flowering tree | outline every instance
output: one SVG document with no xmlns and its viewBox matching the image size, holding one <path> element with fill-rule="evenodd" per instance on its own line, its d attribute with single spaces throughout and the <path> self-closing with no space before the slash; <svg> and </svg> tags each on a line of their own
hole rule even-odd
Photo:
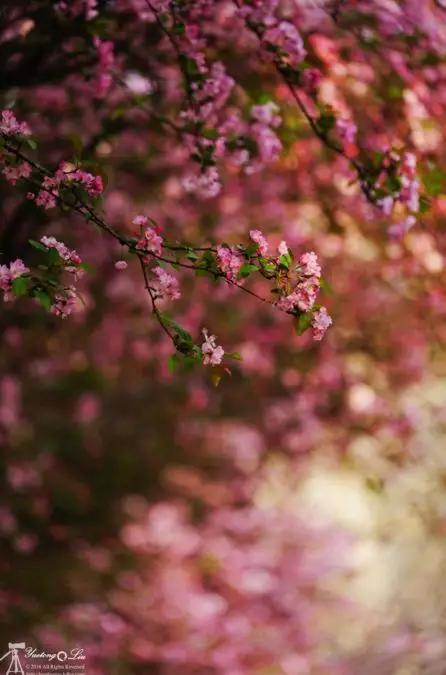
<svg viewBox="0 0 446 675">
<path fill-rule="evenodd" d="M 3 504 L 1 531 L 18 556 L 35 551 L 41 541 L 72 542 L 70 553 L 114 581 L 106 599 L 79 605 L 78 597 L 67 597 L 60 616 L 78 632 L 101 620 L 111 638 L 90 646 L 100 666 L 113 645 L 121 650 L 132 632 L 127 657 L 163 673 L 189 672 L 252 673 L 347 672 L 337 657 L 324 660 L 323 637 L 304 630 L 318 609 L 317 584 L 326 571 L 329 552 L 309 573 L 303 561 L 305 545 L 319 547 L 318 536 L 285 513 L 258 508 L 255 498 L 268 470 L 271 448 L 281 451 L 293 472 L 301 470 L 302 459 L 319 451 L 345 454 L 360 433 L 379 436 L 395 465 L 409 454 L 416 417 L 405 404 L 404 391 L 424 374 L 432 349 L 444 340 L 445 291 L 443 278 L 444 159 L 446 14 L 441 2 L 229 0 L 76 0 L 50 3 L 36 0 L 30 3 L 6 2 L 0 16 L 2 213 L 0 282 L 5 349 L 0 416 L 5 447 L 5 491 L 14 507 Z M 119 442 L 140 447 L 149 412 L 142 391 L 151 381 L 150 429 L 169 428 L 169 436 L 153 434 L 166 456 L 152 452 L 144 470 L 156 477 L 150 487 L 117 456 Z M 110 493 L 85 478 L 101 452 L 123 478 L 123 488 L 111 481 Z M 98 534 L 86 530 L 85 513 L 94 507 L 98 523 L 104 515 L 92 496 L 98 490 L 112 515 Z M 72 434 L 80 440 L 82 460 L 74 466 L 60 439 Z M 167 503 L 153 506 L 132 501 L 128 494 L 150 490 Z M 206 386 L 207 371 L 216 385 L 229 370 L 230 358 L 241 364 L 216 392 Z M 119 563 L 130 551 L 141 568 L 129 578 Z M 149 608 L 137 604 L 150 578 L 156 590 Z M 11 595 L 4 602 L 32 615 L 24 599 Z M 182 501 L 198 503 L 204 514 L 195 520 Z M 65 429 L 51 414 L 56 401 L 64 409 Z M 65 499 L 59 495 L 53 476 L 67 485 Z M 57 643 L 62 637 L 49 625 L 46 638 Z M 59 401 L 64 382 L 70 382 L 70 396 Z M 168 497 L 156 485 L 165 480 Z M 40 451 L 30 452 L 34 438 Z M 161 533 L 175 531 L 172 541 Z"/>
</svg>

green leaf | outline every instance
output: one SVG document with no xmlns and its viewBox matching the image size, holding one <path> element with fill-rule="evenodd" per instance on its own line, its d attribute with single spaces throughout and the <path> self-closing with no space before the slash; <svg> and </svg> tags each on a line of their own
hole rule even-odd
<svg viewBox="0 0 446 675">
<path fill-rule="evenodd" d="M 183 54 L 181 54 L 179 58 L 180 64 L 182 68 L 186 75 L 192 79 L 201 79 L 201 74 L 197 64 L 194 59 L 190 58 Z"/>
<path fill-rule="evenodd" d="M 248 263 L 244 263 L 241 267 L 238 273 L 238 278 L 245 278 L 249 276 L 250 274 L 259 270 L 258 266 Z"/>
<path fill-rule="evenodd" d="M 257 253 L 258 249 L 258 244 L 254 242 L 248 245 L 247 245 L 244 251 L 246 256 L 250 257 L 251 256 Z"/>
<path fill-rule="evenodd" d="M 197 268 L 195 274 L 200 277 L 207 276 L 212 273 L 207 269 L 201 268 Z"/>
<path fill-rule="evenodd" d="M 12 281 L 12 290 L 15 296 L 20 297 L 26 295 L 28 290 L 29 282 L 29 278 L 22 276 L 17 278 Z"/>
<path fill-rule="evenodd" d="M 26 140 L 27 143 L 30 148 L 34 150 L 37 148 L 37 144 L 35 140 L 32 139 L 27 137 Z"/>
<path fill-rule="evenodd" d="M 46 310 L 49 310 L 51 306 L 52 302 L 50 295 L 44 291 L 40 290 L 35 290 L 33 294 L 33 295 L 40 303 Z"/>
<path fill-rule="evenodd" d="M 430 210 L 431 204 L 430 199 L 424 195 L 423 194 L 420 198 L 419 214 L 420 213 L 422 214 L 427 212 Z"/>
<path fill-rule="evenodd" d="M 267 262 L 269 263 L 265 263 L 263 266 L 264 271 L 269 274 L 274 274 L 276 271 L 276 265 L 273 263 Z"/>
<path fill-rule="evenodd" d="M 240 353 L 236 352 L 225 352 L 225 356 L 232 359 L 241 361 L 242 359 Z"/>
<path fill-rule="evenodd" d="M 398 193 L 401 189 L 401 181 L 399 177 L 395 175 L 389 175 L 387 179 L 386 180 L 386 185 L 391 192 L 394 193 Z"/>
<path fill-rule="evenodd" d="M 294 325 L 297 335 L 301 335 L 310 327 L 312 319 L 312 313 L 303 313 L 294 321 Z"/>
<path fill-rule="evenodd" d="M 34 247 L 35 249 L 46 252 L 48 251 L 48 248 L 40 242 L 32 239 L 29 239 L 28 241 L 30 245 Z"/>
<path fill-rule="evenodd" d="M 160 312 L 158 315 L 163 324 L 170 328 L 172 328 L 176 333 L 183 341 L 193 345 L 193 340 L 191 335 L 176 322 L 168 316 Z"/>
<path fill-rule="evenodd" d="M 291 263 L 291 256 L 288 254 L 283 254 L 285 255 L 281 255 L 279 259 L 279 264 L 288 269 Z"/>
<path fill-rule="evenodd" d="M 179 365 L 179 359 L 177 355 L 178 354 L 174 354 L 169 357 L 168 362 L 168 366 L 169 372 L 173 374 L 177 369 Z"/>
<path fill-rule="evenodd" d="M 219 137 L 219 133 L 217 129 L 211 128 L 206 128 L 201 131 L 201 135 L 205 138 L 211 140 L 217 140 Z"/>
<path fill-rule="evenodd" d="M 186 253 L 186 258 L 192 262 L 194 262 L 198 260 L 199 258 L 198 254 L 193 250 L 188 250 L 187 255 Z"/>
<path fill-rule="evenodd" d="M 427 193 L 431 196 L 437 196 L 442 193 L 446 192 L 446 173 L 436 166 L 432 165 L 423 177 L 423 183 Z"/>
<path fill-rule="evenodd" d="M 58 252 L 55 248 L 50 248 L 52 249 L 47 250 L 48 262 L 49 265 L 53 265 L 59 263 L 61 260 L 60 256 Z"/>
<path fill-rule="evenodd" d="M 183 23 L 176 23 L 173 27 L 173 31 L 175 35 L 183 35 L 185 31 L 185 24 Z"/>
</svg>

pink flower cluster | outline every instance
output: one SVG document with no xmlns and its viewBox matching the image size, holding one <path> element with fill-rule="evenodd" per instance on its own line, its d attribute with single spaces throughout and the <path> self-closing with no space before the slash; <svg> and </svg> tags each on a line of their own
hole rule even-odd
<svg viewBox="0 0 446 675">
<path fill-rule="evenodd" d="M 0 290 L 2 290 L 4 294 L 4 300 L 8 301 L 12 299 L 11 289 L 12 283 L 14 280 L 30 272 L 29 268 L 27 268 L 21 259 L 17 259 L 8 265 L 0 265 Z"/>
<path fill-rule="evenodd" d="M 220 364 L 224 356 L 224 350 L 221 346 L 217 346 L 216 341 L 216 337 L 213 335 L 209 335 L 207 329 L 204 328 L 202 331 L 205 339 L 201 346 L 203 357 L 203 364 L 208 365 L 215 366 Z"/>
<path fill-rule="evenodd" d="M 97 51 L 98 57 L 98 62 L 97 75 L 95 79 L 95 96 L 98 98 L 104 98 L 108 92 L 111 86 L 113 80 L 112 75 L 112 69 L 115 63 L 114 50 L 114 43 L 110 41 L 102 41 L 96 35 L 94 41 L 94 45 Z"/>
<path fill-rule="evenodd" d="M 103 191 L 103 181 L 101 175 L 94 175 L 77 168 L 75 171 L 68 171 L 62 167 L 62 174 L 56 174 L 59 179 L 60 177 L 60 182 L 64 181 L 67 183 L 77 183 L 82 186 L 91 197 L 98 197 Z"/>
<path fill-rule="evenodd" d="M 79 169 L 72 170 L 68 164 L 62 163 L 56 172 L 53 176 L 45 176 L 42 182 L 42 186 L 39 192 L 35 194 L 31 192 L 27 195 L 29 199 L 34 199 L 37 205 L 46 209 L 55 208 L 61 187 L 70 187 L 76 184 L 83 187 L 89 196 L 96 197 L 100 195 L 103 191 L 103 182 L 101 176 L 92 174 Z"/>
<path fill-rule="evenodd" d="M 59 0 L 57 5 L 60 10 L 72 17 L 84 15 L 87 20 L 90 20 L 97 16 L 97 0 Z"/>
<path fill-rule="evenodd" d="M 80 279 L 84 274 L 84 270 L 79 266 L 82 264 L 82 260 L 78 253 L 74 250 L 70 250 L 64 243 L 59 241 L 54 237 L 43 236 L 40 240 L 42 244 L 46 246 L 49 249 L 55 249 L 58 253 L 60 257 L 66 264 L 64 268 L 66 272 L 71 272 L 76 280 Z"/>
<path fill-rule="evenodd" d="M 268 243 L 262 232 L 259 230 L 250 230 L 249 235 L 252 241 L 258 245 L 258 250 L 261 256 L 266 256 L 268 251 Z"/>
<path fill-rule="evenodd" d="M 314 647 L 314 643 L 323 642 L 324 633 L 317 619 L 323 609 L 340 610 L 335 594 L 320 590 L 323 583 L 348 569 L 349 540 L 347 536 L 313 524 L 306 518 L 274 508 L 243 507 L 238 509 L 230 506 L 213 509 L 196 523 L 184 502 L 161 502 L 149 506 L 143 498 L 127 497 L 124 507 L 130 517 L 120 532 L 123 547 L 139 562 L 133 570 L 120 573 L 105 603 L 77 603 L 65 608 L 51 634 L 57 636 L 67 624 L 92 657 L 94 672 L 101 672 L 100 664 L 94 658 L 109 659 L 111 654 L 132 659 L 138 671 L 150 673 L 159 668 L 167 675 L 175 674 L 252 675 L 263 672 L 280 672 L 284 675 L 331 674 L 340 673 L 335 661 Z"/>
<path fill-rule="evenodd" d="M 314 306 L 319 289 L 319 280 L 315 277 L 301 279 L 290 294 L 281 298 L 277 304 L 282 309 L 288 312 L 292 312 L 297 308 L 303 312 L 309 311 Z"/>
<path fill-rule="evenodd" d="M 277 16 L 277 12 L 279 5 L 278 0 L 254 0 L 249 2 L 245 0 L 240 9 L 240 13 L 243 18 L 253 24 L 261 26 L 262 30 L 262 41 L 273 51 L 268 50 L 268 55 L 271 55 L 271 51 L 279 53 L 282 59 L 292 66 L 296 66 L 303 61 L 306 55 L 306 50 L 304 46 L 302 38 L 294 23 Z"/>
<path fill-rule="evenodd" d="M 249 166 L 248 173 L 250 173 L 273 161 L 278 158 L 282 150 L 282 144 L 274 129 L 281 125 L 281 118 L 278 113 L 279 109 L 277 105 L 271 101 L 262 105 L 256 105 L 251 108 L 251 116 L 253 120 L 249 128 L 249 134 L 256 141 L 258 156 L 258 160 Z"/>
<path fill-rule="evenodd" d="M 0 127 L 0 134 L 3 134 L 7 136 L 13 136 L 18 135 L 27 136 L 31 135 L 30 128 L 26 122 L 19 122 L 16 118 L 14 113 L 10 110 L 4 110 L 1 112 Z"/>
<path fill-rule="evenodd" d="M 182 52 L 194 63 L 194 67 L 199 71 L 200 76 L 189 79 L 190 95 L 187 109 L 182 111 L 181 117 L 192 130 L 185 134 L 185 141 L 191 155 L 201 163 L 201 169 L 199 175 L 189 174 L 183 179 L 183 186 L 186 191 L 193 192 L 206 199 L 217 196 L 221 189 L 221 183 L 217 168 L 203 159 L 213 155 L 217 148 L 218 140 L 201 135 L 197 130 L 201 127 L 215 130 L 217 137 L 221 135 L 221 114 L 234 86 L 234 79 L 227 74 L 224 64 L 220 61 L 216 61 L 209 64 L 206 53 L 206 41 L 203 37 L 199 23 L 202 18 L 200 3 L 190 3 L 189 7 L 184 8 L 185 29 L 179 43 Z"/>
<path fill-rule="evenodd" d="M 182 50 L 194 63 L 200 74 L 199 78 L 193 79 L 190 86 L 193 101 L 181 114 L 182 118 L 193 131 L 186 130 L 185 139 L 191 156 L 202 163 L 199 174 L 187 174 L 182 181 L 184 189 L 189 192 L 193 192 L 205 199 L 216 197 L 221 192 L 221 182 L 217 165 L 208 163 L 209 157 L 214 161 L 225 157 L 249 173 L 257 172 L 263 165 L 277 159 L 283 146 L 274 130 L 281 122 L 277 106 L 272 102 L 254 106 L 251 111 L 252 121 L 243 120 L 238 110 L 231 109 L 227 110 L 225 106 L 234 87 L 234 79 L 227 74 L 224 64 L 218 60 L 209 65 L 206 52 L 206 40 L 203 36 L 197 18 L 202 19 L 202 13 L 210 10 L 207 3 L 191 3 L 187 10 L 185 30 L 180 42 Z M 212 137 L 201 133 L 199 128 L 205 128 L 213 133 Z M 255 151 L 252 143 L 248 139 L 254 141 Z"/>
<path fill-rule="evenodd" d="M 63 293 L 59 293 L 55 295 L 55 298 L 50 310 L 52 313 L 61 318 L 66 318 L 72 314 L 76 306 L 77 298 L 76 289 L 72 286 L 66 289 L 65 289 Z"/>
<path fill-rule="evenodd" d="M 389 161 L 399 162 L 399 178 L 401 186 L 400 190 L 392 195 L 388 195 L 378 202 L 378 206 L 385 215 L 391 214 L 397 200 L 406 206 L 410 213 L 404 220 L 396 224 L 390 226 L 389 231 L 390 236 L 401 237 L 416 223 L 414 215 L 419 211 L 420 203 L 420 182 L 417 177 L 416 172 L 417 160 L 415 155 L 410 152 L 405 152 L 400 161 L 398 155 L 391 154 L 389 160 L 385 164 L 386 167 Z M 385 172 L 383 172 L 382 180 L 385 180 Z"/>
<path fill-rule="evenodd" d="M 419 197 L 420 183 L 416 176 L 416 169 L 417 161 L 416 156 L 412 153 L 406 152 L 403 157 L 400 169 L 401 169 L 401 180 L 402 188 L 399 197 L 400 201 L 405 204 L 412 213 L 418 212 L 419 208 Z"/>
<path fill-rule="evenodd" d="M 184 189 L 188 192 L 195 193 L 206 199 L 215 197 L 221 192 L 221 183 L 218 171 L 215 166 L 211 166 L 197 175 L 191 174 L 185 177 L 182 182 Z"/>
<path fill-rule="evenodd" d="M 51 236 L 42 236 L 40 240 L 43 245 L 50 249 L 52 248 L 56 250 L 61 258 L 66 262 L 70 262 L 76 265 L 83 263 L 79 255 L 75 250 L 71 250 L 62 242 L 58 241 L 55 237 Z"/>
<path fill-rule="evenodd" d="M 299 261 L 299 266 L 303 276 L 321 278 L 321 268 L 318 261 L 318 258 L 315 252 L 306 252 L 300 256 Z"/>
<path fill-rule="evenodd" d="M 319 310 L 314 313 L 311 326 L 312 326 L 312 336 L 314 340 L 318 341 L 322 340 L 328 327 L 333 324 L 332 320 L 325 307 L 321 307 Z"/>
<path fill-rule="evenodd" d="M 343 118 L 337 118 L 336 123 L 336 129 L 341 139 L 345 144 L 350 145 L 354 143 L 356 138 L 357 131 L 357 127 L 355 123 L 351 120 Z"/>
<path fill-rule="evenodd" d="M 217 114 L 226 102 L 235 84 L 233 78 L 228 75 L 222 62 L 218 61 L 211 64 L 206 73 L 206 77 L 204 81 L 200 86 L 196 83 L 193 84 L 194 97 L 199 107 L 199 111 L 193 115 L 189 110 L 184 117 L 197 120 L 214 123 L 217 118 Z"/>
<path fill-rule="evenodd" d="M 224 274 L 227 279 L 233 282 L 237 281 L 239 271 L 243 263 L 243 259 L 239 253 L 234 248 L 230 248 L 226 246 L 219 246 L 217 250 L 217 260 L 220 271 Z"/>
<path fill-rule="evenodd" d="M 28 178 L 31 174 L 32 170 L 30 164 L 26 162 L 20 162 L 14 165 L 11 164 L 6 166 L 1 170 L 6 179 L 10 184 L 15 185 L 19 179 L 24 178 Z"/>
<path fill-rule="evenodd" d="M 139 240 L 137 244 L 138 249 L 154 254 L 156 256 L 160 256 L 162 253 L 163 239 L 155 227 L 145 227 L 143 235 Z M 146 216 L 140 215 L 133 219 L 133 224 L 143 228 L 150 221 Z"/>
<path fill-rule="evenodd" d="M 281 55 L 291 66 L 295 66 L 302 62 L 306 56 L 306 52 L 301 35 L 293 23 L 289 21 L 277 21 L 275 25 L 269 25 L 263 34 L 262 37 L 265 42 L 279 49 Z"/>
<path fill-rule="evenodd" d="M 154 275 L 159 279 L 156 288 L 157 298 L 163 299 L 178 300 L 181 296 L 178 280 L 173 276 L 160 267 L 155 267 L 152 271 Z"/>
<path fill-rule="evenodd" d="M 313 309 L 320 287 L 321 268 L 316 253 L 312 252 L 306 252 L 299 257 L 298 264 L 296 269 L 299 275 L 298 281 L 291 293 L 279 299 L 277 306 L 285 311 L 292 313 L 297 309 L 301 312 L 307 312 Z M 314 340 L 321 340 L 327 329 L 332 323 L 331 317 L 329 316 L 325 307 L 322 307 L 313 314 L 311 326 Z M 279 249 L 283 250 L 281 255 L 285 255 L 288 250 L 285 242 L 281 242 Z"/>
</svg>

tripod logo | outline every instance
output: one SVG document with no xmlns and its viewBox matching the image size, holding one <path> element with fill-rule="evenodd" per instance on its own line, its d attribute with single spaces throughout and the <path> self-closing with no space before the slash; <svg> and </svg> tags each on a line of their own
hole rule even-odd
<svg viewBox="0 0 446 675">
<path fill-rule="evenodd" d="M 20 650 L 24 650 L 26 646 L 24 642 L 19 643 L 9 643 L 8 645 L 9 651 L 4 654 L 0 659 L 1 662 L 8 657 L 10 658 L 8 670 L 6 671 L 6 675 L 16 674 L 24 675 L 24 671 L 20 661 L 20 656 L 19 654 Z"/>
</svg>

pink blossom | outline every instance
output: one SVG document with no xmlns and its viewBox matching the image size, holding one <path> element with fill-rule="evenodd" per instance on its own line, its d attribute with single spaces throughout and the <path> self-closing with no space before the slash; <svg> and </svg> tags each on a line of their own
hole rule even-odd
<svg viewBox="0 0 446 675">
<path fill-rule="evenodd" d="M 282 149 L 282 144 L 276 133 L 271 128 L 260 123 L 256 123 L 251 126 L 250 133 L 256 142 L 259 156 L 262 163 L 267 164 L 278 158 Z"/>
<path fill-rule="evenodd" d="M 240 254 L 232 249 L 225 246 L 219 246 L 217 250 L 217 259 L 220 270 L 222 271 L 226 278 L 232 281 L 237 281 L 239 271 L 243 263 L 243 259 Z"/>
<path fill-rule="evenodd" d="M 390 195 L 388 195 L 377 202 L 377 205 L 385 215 L 390 215 L 393 209 L 394 205 L 394 198 Z"/>
<path fill-rule="evenodd" d="M 285 297 L 280 298 L 278 302 L 278 307 L 288 312 L 295 310 L 297 308 L 304 312 L 310 310 L 314 305 L 319 289 L 319 281 L 317 277 L 310 277 L 305 279 L 296 286 L 292 293 Z"/>
<path fill-rule="evenodd" d="M 249 235 L 252 241 L 258 245 L 258 249 L 261 256 L 265 256 L 268 251 L 268 244 L 266 239 L 263 234 L 260 230 L 252 229 L 254 230 L 250 230 Z"/>
<path fill-rule="evenodd" d="M 147 224 L 148 220 L 148 219 L 146 216 L 142 215 L 138 215 L 134 217 L 132 223 L 137 226 L 143 226 Z"/>
<path fill-rule="evenodd" d="M 302 85 L 305 90 L 310 94 L 314 94 L 317 90 L 320 83 L 322 79 L 322 75 L 321 71 L 317 68 L 306 68 L 302 74 Z"/>
<path fill-rule="evenodd" d="M 110 88 L 112 83 L 112 76 L 111 72 L 115 61 L 114 52 L 114 43 L 111 41 L 102 41 L 96 35 L 94 38 L 94 45 L 97 50 L 99 63 L 98 64 L 97 75 L 95 83 L 95 96 L 98 98 L 102 98 L 106 95 Z"/>
<path fill-rule="evenodd" d="M 321 268 L 319 264 L 317 255 L 313 252 L 306 252 L 300 256 L 299 261 L 300 268 L 303 275 L 311 277 L 315 277 L 320 278 L 321 274 Z"/>
<path fill-rule="evenodd" d="M 126 85 L 133 94 L 140 95 L 148 95 L 154 92 L 154 84 L 146 77 L 137 72 L 131 71 L 125 75 L 124 81 Z"/>
<path fill-rule="evenodd" d="M 59 193 L 57 186 L 59 182 L 53 177 L 46 176 L 42 183 L 42 189 L 40 190 L 35 198 L 36 205 L 42 207 L 46 209 L 54 208 L 56 206 Z"/>
<path fill-rule="evenodd" d="M 183 186 L 187 192 L 194 192 L 203 197 L 204 198 L 210 198 L 215 197 L 221 192 L 221 183 L 217 168 L 213 166 L 208 168 L 202 173 L 197 176 L 190 175 L 183 179 Z"/>
<path fill-rule="evenodd" d="M 127 269 L 128 265 L 126 261 L 124 260 L 120 260 L 115 262 L 115 268 L 120 271 Z"/>
<path fill-rule="evenodd" d="M 11 110 L 4 110 L 1 112 L 0 129 L 0 133 L 6 135 L 18 135 L 29 136 L 31 133 L 29 126 L 26 122 L 18 122 L 14 114 Z"/>
<path fill-rule="evenodd" d="M 216 346 L 216 337 L 213 335 L 208 335 L 207 329 L 203 329 L 203 333 L 205 340 L 201 346 L 203 357 L 203 364 L 208 365 L 215 366 L 220 364 L 224 356 L 224 349 L 220 346 Z"/>
<path fill-rule="evenodd" d="M 173 300 L 178 300 L 181 296 L 178 280 L 174 276 L 170 274 L 160 267 L 153 268 L 153 272 L 158 278 L 159 283 L 157 288 L 157 292 L 159 295 L 159 297 L 166 298 Z"/>
<path fill-rule="evenodd" d="M 399 196 L 401 202 L 407 205 L 410 211 L 416 213 L 419 209 L 419 195 L 420 185 L 419 181 L 415 178 L 410 178 L 404 175 L 401 180 L 402 182 L 402 188 L 401 192 Z"/>
<path fill-rule="evenodd" d="M 314 313 L 312 323 L 312 336 L 314 340 L 319 341 L 324 337 L 325 333 L 328 328 L 333 322 L 325 307 L 321 307 L 319 310 Z"/>
<path fill-rule="evenodd" d="M 20 178 L 28 178 L 31 173 L 31 165 L 27 162 L 21 162 L 20 164 L 14 165 L 5 166 L 2 170 L 2 172 L 8 182 L 15 185 Z"/>
<path fill-rule="evenodd" d="M 254 105 L 251 109 L 251 115 L 253 119 L 267 126 L 276 127 L 281 124 L 281 118 L 279 114 L 279 107 L 274 102 L 270 101 L 266 103 L 261 105 Z"/>
<path fill-rule="evenodd" d="M 415 154 L 411 152 L 405 152 L 403 156 L 401 167 L 404 174 L 410 177 L 414 178 L 417 165 L 417 159 Z"/>
<path fill-rule="evenodd" d="M 391 225 L 388 230 L 389 235 L 397 239 L 402 238 L 416 223 L 416 219 L 412 214 L 406 218 L 398 223 Z"/>
<path fill-rule="evenodd" d="M 43 236 L 40 240 L 48 249 L 54 248 L 59 254 L 62 259 L 67 262 L 71 262 L 79 265 L 82 261 L 78 253 L 74 250 L 70 250 L 64 243 L 59 241 L 54 237 Z"/>
<path fill-rule="evenodd" d="M 283 51 L 284 56 L 291 65 L 298 65 L 305 58 L 306 54 L 302 38 L 297 29 L 290 21 L 282 21 L 281 22 L 265 31 L 263 35 L 263 39 L 268 42 L 279 48 Z"/>
<path fill-rule="evenodd" d="M 90 196 L 95 197 L 99 196 L 103 191 L 103 184 L 102 177 L 98 175 L 94 175 L 81 169 L 77 169 L 73 171 L 65 171 L 63 164 L 56 173 L 56 179 L 58 183 L 67 182 L 67 183 L 76 182 L 82 185 Z"/>
<path fill-rule="evenodd" d="M 0 288 L 5 291 L 9 289 L 11 281 L 11 274 L 8 266 L 6 265 L 0 265 Z"/>
<path fill-rule="evenodd" d="M 57 4 L 59 9 L 73 17 L 75 17 L 83 14 L 87 20 L 90 20 L 97 16 L 97 0 L 60 0 Z"/>
<path fill-rule="evenodd" d="M 139 241 L 137 246 L 138 248 L 152 253 L 156 256 L 160 256 L 162 252 L 163 239 L 157 232 L 153 227 L 147 227 L 144 233 L 144 237 Z"/>
<path fill-rule="evenodd" d="M 285 256 L 289 255 L 289 250 L 287 245 L 285 241 L 282 240 L 279 244 L 278 249 L 279 256 Z"/>
<path fill-rule="evenodd" d="M 341 118 L 336 119 L 336 129 L 339 135 L 343 142 L 349 144 L 353 144 L 355 141 L 357 130 L 356 124 L 351 120 Z"/>
<path fill-rule="evenodd" d="M 74 287 L 71 287 L 65 290 L 64 294 L 60 293 L 55 295 L 55 299 L 50 309 L 53 314 L 62 318 L 66 318 L 72 314 L 76 306 L 77 299 L 76 292 Z"/>
<path fill-rule="evenodd" d="M 13 280 L 30 272 L 29 268 L 27 268 L 21 259 L 16 259 L 15 261 L 10 263 L 9 269 L 11 278 Z"/>
</svg>

